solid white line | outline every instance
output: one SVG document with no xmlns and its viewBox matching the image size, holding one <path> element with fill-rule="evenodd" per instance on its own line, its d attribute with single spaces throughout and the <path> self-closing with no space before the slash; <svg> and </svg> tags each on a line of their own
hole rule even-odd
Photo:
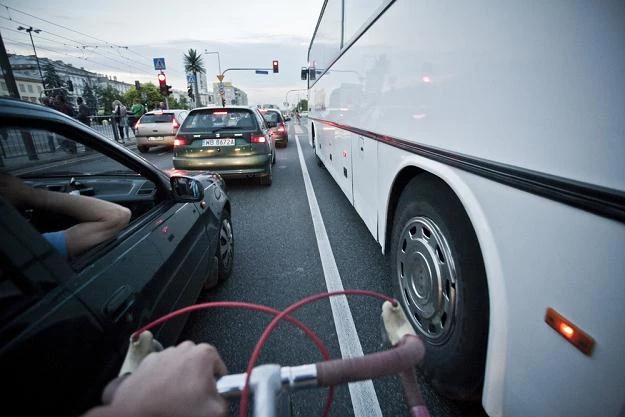
<svg viewBox="0 0 625 417">
<path fill-rule="evenodd" d="M 298 135 L 295 137 L 308 200 L 325 278 L 328 291 L 340 291 L 344 289 L 338 270 L 315 194 L 304 159 Z M 339 296 L 330 298 L 331 307 L 342 357 L 346 358 L 362 356 L 363 352 L 349 305 L 345 296 Z M 349 389 L 355 416 L 360 417 L 383 417 L 372 381 L 349 383 Z"/>
</svg>

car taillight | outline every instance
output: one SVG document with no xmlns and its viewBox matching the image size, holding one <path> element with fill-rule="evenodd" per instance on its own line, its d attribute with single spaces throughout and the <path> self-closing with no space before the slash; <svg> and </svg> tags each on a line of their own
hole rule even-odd
<svg viewBox="0 0 625 417">
<path fill-rule="evenodd" d="M 140 125 L 140 121 L 137 121 L 134 126 L 134 129 L 138 129 L 138 128 Z"/>
<path fill-rule="evenodd" d="M 180 125 L 175 118 L 174 120 L 173 118 L 172 123 L 172 128 L 177 129 L 181 126 Z"/>
<path fill-rule="evenodd" d="M 264 135 L 253 135 L 252 133 L 250 140 L 251 143 L 265 143 L 266 141 L 266 139 Z"/>
<path fill-rule="evenodd" d="M 174 140 L 174 146 L 177 147 L 182 146 L 186 146 L 188 143 L 187 139 L 183 137 L 176 137 Z"/>
<path fill-rule="evenodd" d="M 285 131 L 285 127 L 284 124 L 280 123 L 278 126 L 277 130 L 280 132 L 284 132 Z"/>
</svg>

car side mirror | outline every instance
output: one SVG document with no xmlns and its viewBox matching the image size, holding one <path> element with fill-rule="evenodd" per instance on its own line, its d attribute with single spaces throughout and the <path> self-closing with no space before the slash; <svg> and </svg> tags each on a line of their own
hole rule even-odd
<svg viewBox="0 0 625 417">
<path fill-rule="evenodd" d="M 204 197 L 204 191 L 202 183 L 196 179 L 184 176 L 171 176 L 170 181 L 175 202 L 200 202 Z"/>
</svg>

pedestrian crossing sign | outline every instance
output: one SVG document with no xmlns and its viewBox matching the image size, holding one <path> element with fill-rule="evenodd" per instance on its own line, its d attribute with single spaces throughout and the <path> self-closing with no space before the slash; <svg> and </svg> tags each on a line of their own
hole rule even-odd
<svg viewBox="0 0 625 417">
<path fill-rule="evenodd" d="M 163 58 L 153 58 L 154 68 L 156 70 L 165 70 L 166 68 L 165 63 L 165 59 Z"/>
</svg>

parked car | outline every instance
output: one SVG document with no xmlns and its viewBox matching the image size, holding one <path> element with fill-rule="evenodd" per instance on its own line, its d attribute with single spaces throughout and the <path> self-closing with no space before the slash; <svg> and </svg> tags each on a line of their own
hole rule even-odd
<svg viewBox="0 0 625 417">
<path fill-rule="evenodd" d="M 258 177 L 263 185 L 272 185 L 272 167 L 275 162 L 275 146 L 264 119 L 257 108 L 238 106 L 230 107 L 198 108 L 191 110 L 179 130 L 174 144 L 173 161 L 174 168 L 191 170 L 200 169 L 216 172 L 225 177 Z"/>
<path fill-rule="evenodd" d="M 288 129 L 284 118 L 280 110 L 274 109 L 261 109 L 261 113 L 263 116 L 266 122 L 273 140 L 277 146 L 287 147 L 288 143 Z"/>
<path fill-rule="evenodd" d="M 119 371 L 132 333 L 143 325 L 176 309 L 195 303 L 203 288 L 211 287 L 232 274 L 234 243 L 231 220 L 231 207 L 223 180 L 218 174 L 197 172 L 192 175 L 180 171 L 164 172 L 139 156 L 74 119 L 41 105 L 4 98 L 0 102 L 0 122 L 4 140 L 33 142 L 36 158 L 3 159 L 4 169 L 30 186 L 58 192 L 87 195 L 117 203 L 131 209 L 130 223 L 116 236 L 69 260 L 57 251 L 42 236 L 43 232 L 66 229 L 73 221 L 61 215 L 28 208 L 17 209 L 0 195 L 0 372 L 4 377 L 3 407 L 20 415 L 76 415 L 97 404 L 103 388 Z M 175 344 L 187 320 L 184 316 L 157 328 L 154 336 L 165 345 Z M 43 152 L 46 140 L 76 143 L 76 153 Z"/>
<path fill-rule="evenodd" d="M 142 153 L 148 152 L 150 147 L 166 145 L 173 148 L 176 132 L 188 114 L 188 110 L 170 109 L 172 110 L 157 110 L 146 112 L 134 126 L 136 141 L 138 150 Z"/>
</svg>

